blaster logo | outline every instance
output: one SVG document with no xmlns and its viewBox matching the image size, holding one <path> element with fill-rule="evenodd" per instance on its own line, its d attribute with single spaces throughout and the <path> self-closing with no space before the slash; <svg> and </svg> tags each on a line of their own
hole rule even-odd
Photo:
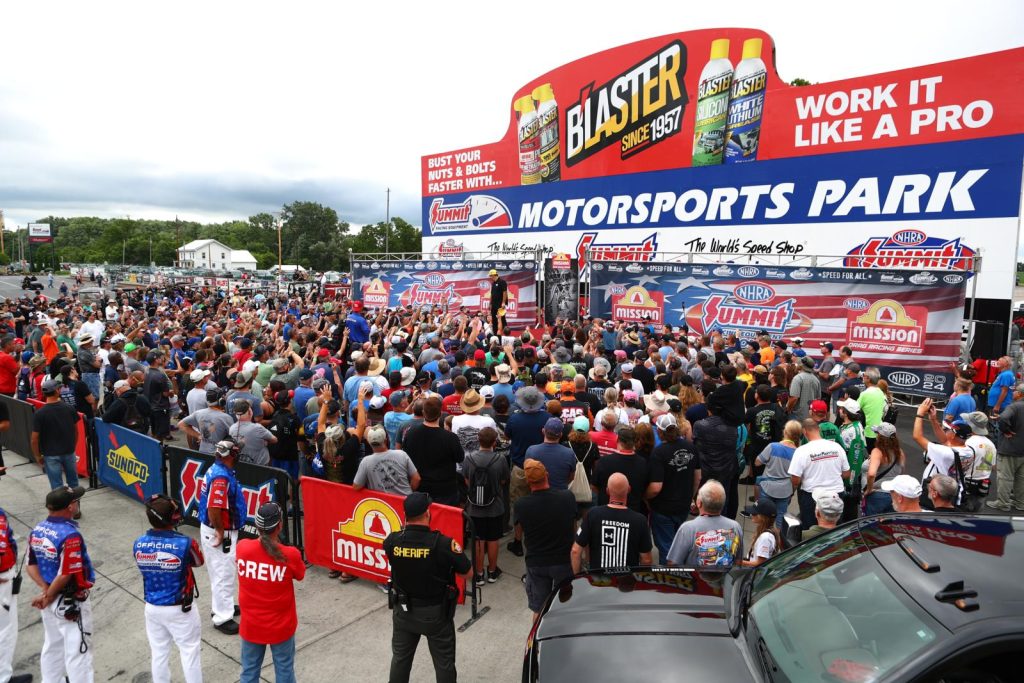
<svg viewBox="0 0 1024 683">
<path fill-rule="evenodd" d="M 511 213 L 501 200 L 485 195 L 471 195 L 459 204 L 446 205 L 443 198 L 433 198 L 429 211 L 429 229 L 434 234 L 449 232 L 493 230 L 512 227 Z"/>
<path fill-rule="evenodd" d="M 598 232 L 586 232 L 581 235 L 575 251 L 581 267 L 587 263 L 587 252 L 589 248 L 591 261 L 616 261 L 649 262 L 654 260 L 658 250 L 657 233 L 652 233 L 638 243 L 630 242 L 603 244 L 596 244 Z"/>
<path fill-rule="evenodd" d="M 858 268 L 896 268 L 940 270 L 969 270 L 976 251 L 962 243 L 960 238 L 947 239 L 927 236 L 924 232 L 917 230 L 902 230 L 889 237 L 873 237 L 850 250 L 844 262 L 844 266 Z"/>
</svg>

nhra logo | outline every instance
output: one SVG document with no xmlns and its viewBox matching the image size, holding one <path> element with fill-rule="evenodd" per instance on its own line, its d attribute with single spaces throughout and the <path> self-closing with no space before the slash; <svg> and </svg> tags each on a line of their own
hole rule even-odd
<svg viewBox="0 0 1024 683">
<path fill-rule="evenodd" d="M 738 269 L 737 272 L 741 277 L 749 278 L 750 277 L 757 277 L 760 273 L 759 268 L 752 266 L 743 266 Z"/>
<path fill-rule="evenodd" d="M 457 259 L 462 257 L 464 252 L 464 247 L 463 243 L 456 243 L 453 239 L 449 238 L 444 242 L 438 245 L 437 250 L 437 257 L 443 259 Z"/>
<path fill-rule="evenodd" d="M 179 474 L 181 506 L 184 514 L 198 517 L 199 502 L 201 498 L 205 484 L 204 476 L 211 463 L 195 458 L 187 458 L 184 463 Z M 251 486 L 240 483 L 246 506 L 246 523 L 251 523 L 260 505 L 267 502 L 277 501 L 276 490 L 276 480 L 268 479 L 260 484 Z"/>
<path fill-rule="evenodd" d="M 423 279 L 425 284 L 430 287 L 441 287 L 446 283 L 443 275 L 439 273 L 429 273 Z"/>
<path fill-rule="evenodd" d="M 866 299 L 857 297 L 852 297 L 844 300 L 842 306 L 847 309 L 853 311 L 864 311 L 870 304 Z"/>
<path fill-rule="evenodd" d="M 892 386 L 908 388 L 913 387 L 920 383 L 920 377 L 912 372 L 904 371 L 896 371 L 888 374 L 887 379 L 888 383 Z"/>
<path fill-rule="evenodd" d="M 917 268 L 935 270 L 969 270 L 971 266 L 971 258 L 977 254 L 975 250 L 961 243 L 960 238 L 948 239 L 927 236 L 922 230 L 910 229 L 896 232 L 891 237 L 873 237 L 850 250 L 843 266 L 859 268 Z"/>
<path fill-rule="evenodd" d="M 597 244 L 598 232 L 586 232 L 581 235 L 576 248 L 576 254 L 581 267 L 587 262 L 587 253 L 589 249 L 591 261 L 631 261 L 648 262 L 653 261 L 658 250 L 657 233 L 652 233 L 638 243 L 632 242 Z"/>
<path fill-rule="evenodd" d="M 964 282 L 964 277 L 960 275 L 950 274 L 943 277 L 943 281 L 949 284 L 958 284 Z"/>
<path fill-rule="evenodd" d="M 339 524 L 337 529 L 332 531 L 332 559 L 335 564 L 345 567 L 354 567 L 377 577 L 388 578 L 390 574 L 390 565 L 383 547 L 383 542 L 391 532 L 401 529 L 401 519 L 395 509 L 379 498 L 366 498 L 356 504 L 349 519 Z"/>
<path fill-rule="evenodd" d="M 511 215 L 505 204 L 496 198 L 484 195 L 472 195 L 459 204 L 446 205 L 444 198 L 434 198 L 429 209 L 429 228 L 434 233 L 465 231 L 490 230 L 512 227 Z"/>
<path fill-rule="evenodd" d="M 741 285 L 734 289 L 733 296 L 736 300 L 743 303 L 756 304 L 768 302 L 775 298 L 776 293 L 773 288 L 768 285 L 757 282 Z"/>
</svg>

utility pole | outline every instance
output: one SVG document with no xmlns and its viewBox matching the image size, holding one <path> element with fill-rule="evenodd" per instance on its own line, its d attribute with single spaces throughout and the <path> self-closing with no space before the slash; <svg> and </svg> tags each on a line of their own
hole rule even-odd
<svg viewBox="0 0 1024 683">
<path fill-rule="evenodd" d="M 390 217 L 390 188 L 387 188 L 386 193 L 386 214 L 385 237 L 385 254 L 389 254 Z"/>
<path fill-rule="evenodd" d="M 5 253 L 4 242 L 5 223 L 3 211 L 4 210 L 0 209 L 0 253 Z"/>
</svg>

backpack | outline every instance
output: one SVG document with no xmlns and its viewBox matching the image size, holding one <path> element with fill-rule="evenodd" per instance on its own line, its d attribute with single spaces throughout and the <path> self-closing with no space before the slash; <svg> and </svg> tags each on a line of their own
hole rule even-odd
<svg viewBox="0 0 1024 683">
<path fill-rule="evenodd" d="M 29 367 L 24 367 L 19 370 L 17 385 L 17 397 L 21 400 L 25 400 L 28 398 L 35 398 L 32 388 L 31 371 Z"/>
<path fill-rule="evenodd" d="M 583 463 L 596 446 L 591 442 L 587 453 L 582 460 L 577 457 L 576 462 L 574 479 L 569 483 L 568 490 L 573 494 L 575 499 L 578 504 L 590 504 L 593 500 L 590 484 L 585 467 Z"/>
<path fill-rule="evenodd" d="M 882 421 L 891 424 L 895 425 L 898 417 L 898 408 L 893 401 L 887 400 L 885 406 L 882 417 Z"/>
<path fill-rule="evenodd" d="M 478 507 L 485 507 L 491 504 L 495 499 L 497 493 L 489 473 L 491 468 L 497 461 L 498 455 L 493 453 L 491 459 L 485 466 L 478 466 L 474 469 L 472 477 L 469 483 L 468 499 L 471 504 Z"/>
<path fill-rule="evenodd" d="M 131 394 L 127 393 L 121 397 L 126 407 L 125 413 L 120 426 L 142 434 L 147 434 L 149 425 L 148 420 L 139 411 L 137 405 L 138 396 L 133 393 Z"/>
</svg>

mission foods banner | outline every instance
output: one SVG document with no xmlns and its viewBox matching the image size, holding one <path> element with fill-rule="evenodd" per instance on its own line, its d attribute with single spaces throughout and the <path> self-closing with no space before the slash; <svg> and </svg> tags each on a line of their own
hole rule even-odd
<svg viewBox="0 0 1024 683">
<path fill-rule="evenodd" d="M 859 256 L 863 268 L 939 268 L 929 261 L 940 256 L 966 257 L 982 252 L 986 260 L 978 280 L 978 298 L 996 301 L 1008 316 L 1015 270 L 1024 125 L 1024 48 L 847 80 L 797 87 L 784 84 L 774 72 L 775 47 L 769 35 L 753 29 L 712 29 L 651 38 L 585 57 L 530 80 L 510 98 L 508 130 L 500 141 L 422 157 L 423 252 L 465 251 L 522 257 L 541 245 L 551 253 L 567 252 L 581 258 L 588 247 L 593 259 L 655 261 L 671 251 L 727 255 L 769 265 L 802 254 Z"/>
<path fill-rule="evenodd" d="M 98 418 L 93 421 L 98 444 L 97 473 L 101 482 L 118 490 L 139 502 L 144 502 L 152 495 L 164 493 L 165 489 L 163 470 L 163 453 L 160 441 L 122 427 L 106 423 Z"/>
<path fill-rule="evenodd" d="M 366 489 L 358 491 L 349 486 L 303 476 L 300 481 L 304 506 L 304 534 L 306 558 L 311 564 L 338 570 L 379 583 L 385 583 L 391 578 L 390 567 L 382 543 L 391 532 L 400 531 L 405 522 L 403 501 L 404 497 Z M 453 550 L 464 551 L 464 533 L 462 509 L 435 503 L 431 505 L 431 527 L 454 540 L 457 545 Z M 457 580 L 460 591 L 460 604 L 465 596 L 464 581 L 460 576 Z"/>
<path fill-rule="evenodd" d="M 579 287 L 580 283 L 578 261 L 568 254 L 555 254 L 545 260 L 544 271 L 544 315 L 546 324 L 554 324 L 556 320 L 577 320 L 580 315 Z"/>
<path fill-rule="evenodd" d="M 354 286 L 353 299 L 362 300 L 365 309 L 409 307 L 422 308 L 433 306 L 454 309 L 465 306 L 472 311 L 481 310 L 489 313 L 491 284 L 488 275 L 490 269 L 496 269 L 508 285 L 509 300 L 506 317 L 508 324 L 515 329 L 535 325 L 537 317 L 537 275 L 535 261 L 528 259 L 507 261 L 471 261 L 451 260 L 354 262 L 353 267 Z"/>
<path fill-rule="evenodd" d="M 942 271 L 899 272 L 845 268 L 839 269 L 657 263 L 592 263 L 590 312 L 596 317 L 654 324 L 687 325 L 692 332 L 703 334 L 717 331 L 751 341 L 760 331 L 788 342 L 798 336 L 805 340 L 804 347 L 815 358 L 819 342 L 830 342 L 837 348 L 849 345 L 861 367 L 878 366 L 891 387 L 901 392 L 946 397 L 953 387 L 948 365 L 959 356 L 967 275 Z"/>
<path fill-rule="evenodd" d="M 240 533 L 243 537 L 255 537 L 254 517 L 260 505 L 267 502 L 277 502 L 285 513 L 282 535 L 287 539 L 289 526 L 290 477 L 283 470 L 246 463 L 238 463 L 235 469 L 246 503 L 246 521 Z M 167 447 L 170 496 L 177 501 L 182 511 L 184 524 L 199 527 L 199 502 L 205 482 L 205 474 L 214 461 L 214 457 L 178 447 Z"/>
</svg>

